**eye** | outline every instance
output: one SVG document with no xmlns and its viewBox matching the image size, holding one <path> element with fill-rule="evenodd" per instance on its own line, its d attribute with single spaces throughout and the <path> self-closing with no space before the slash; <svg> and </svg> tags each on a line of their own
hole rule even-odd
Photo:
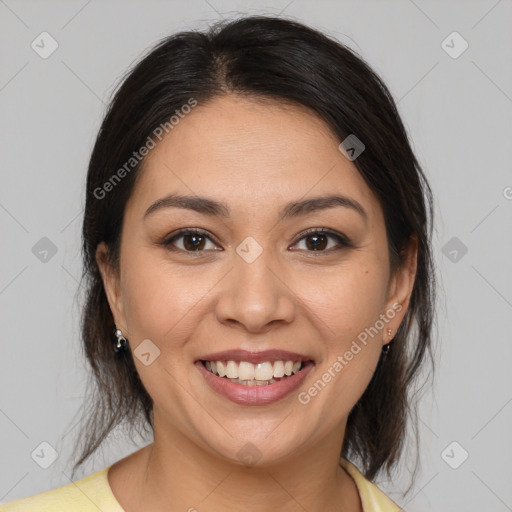
<svg viewBox="0 0 512 512">
<path fill-rule="evenodd" d="M 223 250 L 218 248 L 205 231 L 195 228 L 187 228 L 181 230 L 166 239 L 161 244 L 168 249 L 192 253 L 198 253 L 210 250 Z M 303 233 L 301 238 L 294 245 L 304 243 L 304 246 L 298 248 L 309 252 L 326 252 L 354 246 L 345 235 L 322 228 L 312 228 Z M 335 243 L 331 243 L 334 239 Z M 207 246 L 210 242 L 210 247 Z"/>
<path fill-rule="evenodd" d="M 205 250 L 219 250 L 217 247 L 211 240 L 204 231 L 197 229 L 183 229 L 173 235 L 162 242 L 162 245 L 171 250 L 179 250 L 187 252 L 202 252 Z M 209 241 L 212 247 L 207 247 Z"/>
<path fill-rule="evenodd" d="M 337 250 L 343 247 L 352 247 L 350 240 L 344 235 L 321 228 L 313 228 L 305 232 L 306 234 L 302 236 L 297 243 L 304 241 L 304 245 L 303 249 L 309 252 L 315 251 L 322 252 L 326 252 L 332 250 Z M 329 239 L 336 241 L 336 243 L 329 245 Z"/>
</svg>

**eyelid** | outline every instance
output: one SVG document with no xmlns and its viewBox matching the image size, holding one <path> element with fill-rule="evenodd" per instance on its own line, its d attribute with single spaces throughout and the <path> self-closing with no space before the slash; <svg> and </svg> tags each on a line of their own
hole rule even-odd
<svg viewBox="0 0 512 512">
<path fill-rule="evenodd" d="M 319 227 L 317 228 L 310 228 L 298 234 L 296 240 L 291 246 L 295 245 L 308 235 L 311 234 L 321 234 L 328 235 L 334 238 L 338 241 L 338 246 L 349 248 L 355 247 L 351 240 L 347 236 L 342 233 L 326 228 Z M 340 247 L 336 247 L 327 250 L 321 251 L 306 251 L 313 253 L 329 253 L 339 248 Z"/>
<path fill-rule="evenodd" d="M 183 236 L 190 234 L 197 234 L 203 236 L 208 239 L 213 243 L 218 246 L 219 244 L 211 234 L 204 230 L 200 228 L 182 228 L 168 236 L 167 235 L 160 244 L 169 249 L 169 246 L 173 246 L 173 241 Z M 191 253 L 195 253 L 206 252 L 204 251 L 183 251 L 179 248 L 173 247 L 173 251 L 174 250 Z"/>
<path fill-rule="evenodd" d="M 343 247 L 347 248 L 351 248 L 355 247 L 351 240 L 345 234 L 326 228 L 319 227 L 317 228 L 309 228 L 298 234 L 295 240 L 290 247 L 292 247 L 296 245 L 309 234 L 322 234 L 327 235 L 337 240 L 338 244 L 336 247 L 321 251 L 307 251 L 305 252 L 317 253 L 329 253 L 337 250 Z M 173 246 L 173 241 L 185 235 L 192 234 L 197 234 L 203 236 L 208 239 L 213 243 L 218 246 L 220 245 L 210 233 L 200 228 L 183 228 L 166 237 L 161 243 L 162 245 L 170 250 L 174 250 L 194 254 L 198 254 L 202 252 L 209 252 L 205 250 L 199 251 L 183 251 L 183 250 Z M 223 251 L 225 249 L 214 249 Z M 169 249 L 170 245 L 174 248 Z"/>
</svg>

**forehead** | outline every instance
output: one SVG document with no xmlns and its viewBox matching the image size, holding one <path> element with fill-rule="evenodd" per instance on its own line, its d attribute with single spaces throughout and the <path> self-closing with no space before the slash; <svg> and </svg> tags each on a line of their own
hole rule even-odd
<svg viewBox="0 0 512 512">
<path fill-rule="evenodd" d="M 324 121 L 304 107 L 257 100 L 233 95 L 216 98 L 204 104 L 199 103 L 189 114 L 183 116 L 178 123 L 147 156 L 133 198 L 140 208 L 171 192 L 211 197 L 231 204 L 233 210 L 239 209 L 261 215 L 261 209 L 279 203 L 311 196 L 338 193 L 350 196 L 364 205 L 370 216 L 378 214 L 378 202 L 355 166 L 337 149 L 340 142 Z"/>
</svg>

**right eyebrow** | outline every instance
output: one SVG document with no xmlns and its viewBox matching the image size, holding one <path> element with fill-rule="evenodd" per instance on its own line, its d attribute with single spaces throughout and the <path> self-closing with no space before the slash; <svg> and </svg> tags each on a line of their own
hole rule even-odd
<svg viewBox="0 0 512 512">
<path fill-rule="evenodd" d="M 225 203 L 216 201 L 205 197 L 180 195 L 176 194 L 170 194 L 152 203 L 145 212 L 143 217 L 145 218 L 159 210 L 172 207 L 192 210 L 204 215 L 224 217 L 229 217 L 230 213 L 230 209 Z"/>
</svg>

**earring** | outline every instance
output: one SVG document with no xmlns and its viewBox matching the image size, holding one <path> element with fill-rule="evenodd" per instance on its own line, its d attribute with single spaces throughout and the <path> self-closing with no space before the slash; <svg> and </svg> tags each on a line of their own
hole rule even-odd
<svg viewBox="0 0 512 512">
<path fill-rule="evenodd" d="M 121 330 L 116 328 L 115 333 L 115 335 L 117 339 L 117 341 L 114 347 L 115 352 L 125 351 L 127 350 L 127 346 L 128 340 L 122 335 L 122 331 Z"/>
<path fill-rule="evenodd" d="M 388 353 L 390 349 L 390 345 L 392 344 L 392 341 L 382 347 L 382 353 L 386 354 Z"/>
<path fill-rule="evenodd" d="M 393 343 L 393 340 L 392 340 L 386 344 L 382 347 L 382 351 L 385 355 L 386 354 L 389 352 L 391 344 Z M 388 336 L 391 336 L 392 332 L 391 329 L 388 329 L 387 332 Z"/>
</svg>

